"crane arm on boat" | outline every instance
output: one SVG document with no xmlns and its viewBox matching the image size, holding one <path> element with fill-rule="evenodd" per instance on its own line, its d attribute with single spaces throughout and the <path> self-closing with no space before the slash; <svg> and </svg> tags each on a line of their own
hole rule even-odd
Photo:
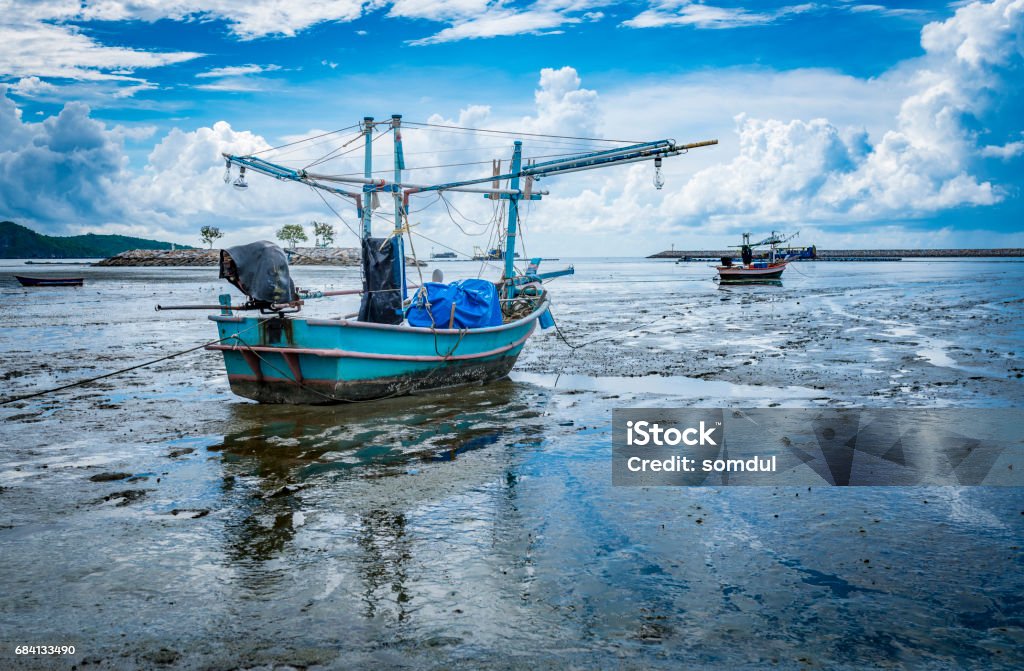
<svg viewBox="0 0 1024 671">
<path fill-rule="evenodd" d="M 474 187 L 476 185 L 527 177 L 539 178 L 573 172 L 680 155 L 694 148 L 716 145 L 718 140 L 709 140 L 679 145 L 675 144 L 674 140 L 666 139 L 609 150 L 594 152 L 528 165 L 514 172 L 433 185 L 416 184 L 363 177 L 314 173 L 290 168 L 256 157 L 224 154 L 226 161 L 282 180 L 299 182 L 350 197 L 358 197 L 362 194 L 324 185 L 320 182 L 333 182 L 363 185 L 363 192 L 377 191 L 390 192 L 401 190 L 412 192 L 453 191 L 486 194 L 524 196 L 523 190 L 488 187 Z M 548 195 L 548 191 L 533 191 L 530 196 Z"/>
</svg>

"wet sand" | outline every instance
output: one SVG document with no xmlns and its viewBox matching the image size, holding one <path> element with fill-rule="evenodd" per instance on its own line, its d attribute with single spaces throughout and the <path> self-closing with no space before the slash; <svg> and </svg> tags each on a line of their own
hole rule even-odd
<svg viewBox="0 0 1024 671">
<path fill-rule="evenodd" d="M 553 281 L 554 315 L 572 351 L 551 331 L 532 337 L 510 380 L 488 386 L 346 407 L 261 407 L 231 396 L 218 356 L 199 352 L 79 389 L 0 407 L 0 638 L 5 668 L 345 668 L 369 666 L 518 668 L 522 666 L 751 669 L 1018 668 L 1024 664 L 1023 491 L 991 488 L 612 488 L 610 462 L 610 409 L 649 406 L 1023 406 L 1024 263 L 1010 260 L 800 264 L 788 268 L 782 286 L 717 287 L 706 264 L 579 259 L 576 276 Z M 154 304 L 212 302 L 225 290 L 214 269 L 75 268 L 87 281 L 83 289 L 20 290 L 5 273 L 23 266 L 0 266 L 0 376 L 4 396 L 31 392 L 137 363 L 214 338 L 215 329 L 202 313 L 154 312 Z M 298 285 L 348 289 L 358 284 L 358 269 L 295 268 Z M 76 645 L 73 658 L 13 656 L 14 645 Z M 350 313 L 355 301 L 334 299 L 309 305 L 311 317 Z M 441 263 L 449 279 L 476 272 L 477 264 Z"/>
</svg>

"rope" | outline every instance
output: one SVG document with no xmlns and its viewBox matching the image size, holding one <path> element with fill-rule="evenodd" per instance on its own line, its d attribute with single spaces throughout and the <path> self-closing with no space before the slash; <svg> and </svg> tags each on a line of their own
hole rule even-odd
<svg viewBox="0 0 1024 671">
<path fill-rule="evenodd" d="M 598 342 L 612 339 L 624 334 L 630 333 L 650 326 L 662 320 L 667 318 L 668 315 L 664 315 L 658 319 L 650 322 L 638 325 L 625 331 L 618 332 L 576 345 L 571 344 L 561 330 L 553 314 L 549 311 L 556 330 L 556 334 L 563 343 L 573 351 L 587 347 Z"/>
<path fill-rule="evenodd" d="M 148 366 L 205 348 L 210 345 L 217 344 L 233 338 L 237 338 L 240 334 L 252 329 L 255 325 L 244 330 L 227 337 L 206 342 L 197 346 L 146 362 L 95 377 L 89 378 L 31 394 L 0 400 L 0 406 L 46 395 L 67 389 L 88 384 Z"/>
</svg>

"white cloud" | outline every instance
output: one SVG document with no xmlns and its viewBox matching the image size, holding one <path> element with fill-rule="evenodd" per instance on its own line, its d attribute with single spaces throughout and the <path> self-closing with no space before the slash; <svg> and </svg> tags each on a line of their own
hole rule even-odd
<svg viewBox="0 0 1024 671">
<path fill-rule="evenodd" d="M 249 65 L 219 67 L 197 74 L 196 77 L 201 78 L 213 78 L 238 77 L 282 70 L 281 66 L 272 64 L 268 65 L 247 64 Z"/>
<path fill-rule="evenodd" d="M 598 92 L 587 88 L 572 67 L 543 69 L 530 114 L 497 114 L 487 105 L 468 105 L 452 118 L 436 115 L 428 120 L 439 125 L 494 128 L 560 135 L 651 138 L 687 134 L 678 141 L 703 139 L 727 119 L 721 146 L 665 162 L 670 184 L 662 191 L 653 190 L 649 163 L 542 180 L 538 187 L 552 190 L 526 222 L 527 236 L 552 245 L 566 245 L 585 230 L 590 244 L 628 238 L 641 221 L 647 246 L 652 235 L 732 235 L 739 226 L 815 229 L 823 232 L 861 222 L 866 243 L 880 222 L 926 217 L 953 208 L 990 205 L 1004 196 L 1003 187 L 976 176 L 982 157 L 1012 159 L 1024 153 L 1019 137 L 993 141 L 982 131 L 994 100 L 1009 104 L 1020 98 L 1021 82 L 1007 75 L 1020 65 L 1020 16 L 1009 1 L 992 3 L 981 15 L 969 4 L 947 21 L 924 28 L 926 54 L 871 80 L 820 70 L 774 71 L 735 69 L 693 74 L 666 80 L 630 82 Z M 140 174 L 126 174 L 118 132 L 91 121 L 83 108 L 70 106 L 56 119 L 28 125 L 6 97 L 0 118 L 0 172 L 13 187 L 0 205 L 29 219 L 57 221 L 71 212 L 107 225 L 148 226 L 183 237 L 208 222 L 242 237 L 269 230 L 283 219 L 302 222 L 325 212 L 309 190 L 253 175 L 248 192 L 240 193 L 221 183 L 220 151 L 248 152 L 269 147 L 263 138 L 220 122 L 208 128 L 172 131 L 157 144 Z M 440 129 L 434 135 L 409 125 L 403 133 L 409 167 L 463 163 L 462 149 L 478 157 L 508 158 L 511 136 L 475 135 Z M 79 183 L 61 183 L 59 197 L 49 199 L 48 175 L 24 171 L 23 154 L 33 157 L 33 166 L 60 166 L 61 138 L 74 129 L 96 155 Z M 417 231 L 461 249 L 486 244 L 486 237 L 460 238 L 442 207 L 416 213 Z M 409 171 L 408 180 L 424 183 L 490 173 L 490 164 Z M 479 222 L 490 221 L 493 203 L 480 197 L 452 195 L 464 215 Z M 527 156 L 574 150 L 579 143 L 526 137 Z M 360 172 L 361 151 L 321 166 L 324 172 Z M 290 148 L 267 155 L 297 166 L 314 158 Z M 349 135 L 318 139 L 315 151 L 321 156 L 348 139 Z M 71 165 L 82 165 L 85 148 L 68 142 Z M 77 201 L 88 196 L 99 199 L 90 208 Z M 430 202 L 427 196 L 414 200 L 414 210 Z M 340 211 L 352 220 L 351 206 L 343 202 Z M 43 161 L 33 151 L 44 145 Z M 887 239 L 901 239 L 890 230 Z"/>
<path fill-rule="evenodd" d="M 761 12 L 747 10 L 741 7 L 721 7 L 688 0 L 660 0 L 634 18 L 624 21 L 622 25 L 634 28 L 647 28 L 669 26 L 691 26 L 707 29 L 722 29 L 769 24 L 785 17 L 810 11 L 818 7 L 812 3 L 788 6 L 774 10 Z"/>
<path fill-rule="evenodd" d="M 34 98 L 52 94 L 58 90 L 58 87 L 42 80 L 38 77 L 33 76 L 21 78 L 10 87 L 10 92 L 23 97 Z"/>
<path fill-rule="evenodd" d="M 486 14 L 488 10 L 496 8 L 490 0 L 393 0 L 388 13 L 389 17 L 428 19 L 435 21 L 450 21 L 454 19 L 461 19 L 465 20 Z"/>
<path fill-rule="evenodd" d="M 179 21 L 221 19 L 227 22 L 235 35 L 243 40 L 269 36 L 292 36 L 309 27 L 326 21 L 352 21 L 362 14 L 363 3 L 359 0 L 306 0 L 299 2 L 288 0 L 84 0 L 80 2 L 70 2 L 66 0 L 37 0 L 28 6 L 19 10 L 21 14 L 42 21 L 98 20 L 103 21 L 118 21 L 137 20 L 153 22 L 162 19 Z"/>
<path fill-rule="evenodd" d="M 854 13 L 872 13 L 890 17 L 918 17 L 928 14 L 926 10 L 911 8 L 893 8 L 876 4 L 860 4 L 851 6 L 848 10 Z"/>
<path fill-rule="evenodd" d="M 991 3 L 973 2 L 958 9 L 953 17 L 943 22 L 930 23 L 923 29 L 921 42 L 926 51 L 937 56 L 952 57 L 975 68 L 986 66 L 1002 66 L 1024 54 L 1024 39 L 1021 34 L 1024 23 L 1024 0 L 995 0 Z"/>
<path fill-rule="evenodd" d="M 68 103 L 60 113 L 39 123 L 23 123 L 20 111 L 5 94 L 4 87 L 0 86 L 0 210 L 5 217 L 47 221 L 104 220 L 122 216 L 122 195 L 115 185 L 126 164 L 120 137 L 89 117 L 90 108 L 80 103 Z"/>
<path fill-rule="evenodd" d="M 201 90 L 236 92 L 248 92 L 265 90 L 271 83 L 270 79 L 258 76 L 264 73 L 273 72 L 282 70 L 281 66 L 272 64 L 267 65 L 247 64 L 248 65 L 219 67 L 196 75 L 197 78 L 208 79 L 214 79 L 215 81 L 198 85 L 194 87 Z"/>
<path fill-rule="evenodd" d="M 597 122 L 600 115 L 597 106 L 598 95 L 596 91 L 581 88 L 581 80 L 575 68 L 566 66 L 559 69 L 545 68 L 541 70 L 539 86 L 534 95 L 536 116 L 522 119 L 518 127 L 529 132 L 592 137 L 598 135 Z"/>
<path fill-rule="evenodd" d="M 25 78 L 56 78 L 93 81 L 113 81 L 138 84 L 144 81 L 130 75 L 137 70 L 157 67 L 190 61 L 203 55 L 195 52 L 157 52 L 105 46 L 70 26 L 45 23 L 12 21 L 16 16 L 7 15 L 0 18 L 0 44 L 5 45 L 0 52 L 0 72 L 7 76 Z"/>
<path fill-rule="evenodd" d="M 998 158 L 1007 161 L 1018 156 L 1024 155 L 1024 141 L 1016 141 L 1001 145 L 991 145 L 981 148 L 980 152 L 983 157 Z"/>
<path fill-rule="evenodd" d="M 580 23 L 581 19 L 553 11 L 526 10 L 528 11 L 490 10 L 480 16 L 469 19 L 455 21 L 453 25 L 429 37 L 411 41 L 410 44 L 418 46 L 470 39 L 487 38 L 525 34 L 551 34 L 552 30 L 564 25 Z"/>
</svg>

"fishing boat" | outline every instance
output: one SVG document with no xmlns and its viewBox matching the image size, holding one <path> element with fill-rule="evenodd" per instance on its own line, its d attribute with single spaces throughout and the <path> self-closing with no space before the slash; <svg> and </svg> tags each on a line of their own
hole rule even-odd
<svg viewBox="0 0 1024 671">
<path fill-rule="evenodd" d="M 79 287 L 84 285 L 84 278 L 67 278 L 49 277 L 43 278 L 14 275 L 15 279 L 24 287 Z"/>
<path fill-rule="evenodd" d="M 350 143 L 363 138 L 363 177 L 292 168 L 256 155 L 223 154 L 227 169 L 224 181 L 231 181 L 231 170 L 237 166 L 236 188 L 247 189 L 246 171 L 313 188 L 320 196 L 335 196 L 354 205 L 360 222 L 363 280 L 362 289 L 301 295 L 322 297 L 360 293 L 360 312 L 333 320 L 299 317 L 304 301 L 288 276 L 286 255 L 273 243 L 262 242 L 221 250 L 221 275 L 248 296 L 244 305 L 232 306 L 230 294 L 222 294 L 219 306 L 170 306 L 189 309 L 219 307 L 220 313 L 209 317 L 217 325 L 218 341 L 206 348 L 222 354 L 233 393 L 263 403 L 324 404 L 377 399 L 460 385 L 484 383 L 507 376 L 531 335 L 537 330 L 554 326 L 545 280 L 574 273 L 573 267 L 545 273 L 538 270 L 542 258 L 532 258 L 526 268 L 516 268 L 520 202 L 541 200 L 549 192 L 536 189 L 535 180 L 554 175 L 654 159 L 660 177 L 660 159 L 718 143 L 714 140 L 688 144 L 663 139 L 644 143 L 609 141 L 613 147 L 541 161 L 524 157 L 522 140 L 514 139 L 510 167 L 505 171 L 493 160 L 491 175 L 436 184 L 409 183 L 402 178 L 405 165 L 402 131 L 453 127 L 403 122 L 400 114 L 383 122 L 365 116 Z M 443 200 L 449 193 L 481 194 L 503 210 L 495 219 L 503 273 L 497 280 L 423 281 L 409 287 L 404 253 L 407 245 L 415 261 L 414 236 L 421 235 L 409 226 L 410 197 L 428 194 Z M 390 132 L 393 146 L 393 179 L 384 179 L 374 172 L 372 143 Z M 371 228 L 382 194 L 394 200 L 392 227 L 386 237 L 374 237 Z M 505 131 L 484 131 L 492 138 Z"/>
<path fill-rule="evenodd" d="M 741 252 L 740 263 L 736 264 L 733 256 L 723 256 L 720 260 L 720 265 L 716 266 L 719 282 L 751 282 L 774 281 L 780 279 L 789 261 L 788 257 L 777 249 L 780 245 L 797 236 L 798 232 L 784 238 L 773 230 L 770 236 L 756 243 L 750 243 L 750 233 L 743 233 L 743 243 L 738 246 Z M 756 248 L 767 247 L 767 252 L 758 257 L 754 256 Z"/>
<path fill-rule="evenodd" d="M 485 251 L 476 246 L 471 260 L 476 261 L 498 261 L 503 260 L 505 253 L 500 247 L 496 248 L 492 248 Z M 518 252 L 513 252 L 513 257 L 518 259 L 520 255 Z"/>
</svg>

